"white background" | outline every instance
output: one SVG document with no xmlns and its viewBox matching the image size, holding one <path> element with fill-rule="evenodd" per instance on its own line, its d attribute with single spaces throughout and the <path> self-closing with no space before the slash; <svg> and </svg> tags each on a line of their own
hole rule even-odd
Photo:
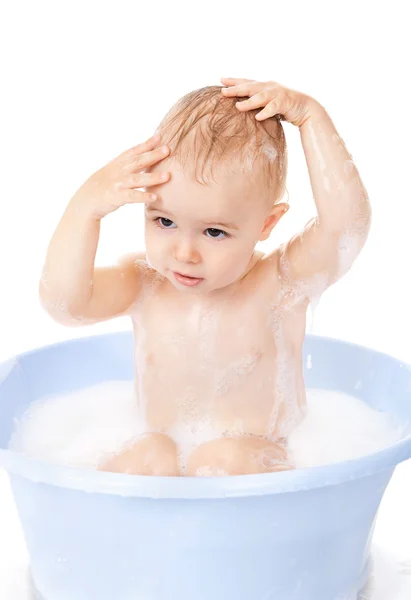
<svg viewBox="0 0 411 600">
<path fill-rule="evenodd" d="M 411 49 L 406 2 L 315 1 L 205 2 L 136 2 L 14 2 L 2 8 L 0 16 L 1 95 L 0 282 L 0 360 L 30 348 L 70 337 L 129 327 L 123 319 L 89 328 L 70 330 L 56 324 L 41 310 L 37 296 L 38 279 L 49 239 L 70 197 L 89 175 L 121 152 L 150 136 L 172 103 L 191 89 L 218 83 L 221 75 L 276 81 L 314 96 L 327 108 L 356 163 L 369 192 L 374 212 L 372 232 L 367 246 L 351 273 L 324 296 L 315 317 L 314 332 L 369 345 L 411 362 L 409 264 L 411 254 L 410 215 L 410 114 L 409 57 Z M 286 123 L 289 152 L 288 188 L 291 208 L 268 245 L 278 244 L 304 225 L 313 214 L 314 206 L 298 131 Z M 376 535 L 381 546 L 411 559 L 411 524 L 405 507 L 411 498 L 409 479 L 399 474 L 387 495 Z M 142 207 L 128 207 L 105 219 L 97 262 L 112 262 L 120 253 L 143 248 Z M 0 585 L 1 599 L 24 597 L 3 574 L 26 561 L 6 487 L 2 484 L 0 495 Z M 399 590 L 406 578 L 401 575 L 396 584 Z M 396 600 L 394 588 L 385 597 Z"/>
</svg>

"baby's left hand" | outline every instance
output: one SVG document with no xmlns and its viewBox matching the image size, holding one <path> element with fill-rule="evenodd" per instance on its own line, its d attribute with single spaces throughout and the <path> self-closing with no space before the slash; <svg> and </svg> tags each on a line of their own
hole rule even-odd
<svg viewBox="0 0 411 600">
<path fill-rule="evenodd" d="M 229 97 L 242 97 L 249 96 L 247 100 L 237 102 L 236 106 L 240 112 L 262 108 L 262 110 L 256 114 L 256 119 L 260 121 L 270 118 L 276 115 L 281 115 L 287 121 L 300 128 L 310 117 L 314 106 L 319 106 L 317 102 L 312 98 L 306 95 L 291 89 L 286 88 L 275 82 L 259 82 L 246 79 L 222 78 L 221 81 L 223 85 L 228 87 L 222 88 L 222 95 Z"/>
</svg>

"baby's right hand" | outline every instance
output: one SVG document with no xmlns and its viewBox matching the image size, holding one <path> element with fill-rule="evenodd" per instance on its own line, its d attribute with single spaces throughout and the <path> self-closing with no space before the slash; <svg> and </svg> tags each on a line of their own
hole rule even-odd
<svg viewBox="0 0 411 600">
<path fill-rule="evenodd" d="M 156 147 L 160 140 L 160 136 L 156 135 L 143 143 L 126 151 L 91 176 L 76 193 L 73 200 L 77 207 L 93 218 L 100 219 L 124 205 L 132 203 L 143 203 L 156 200 L 156 196 L 147 191 L 140 191 L 135 188 L 146 188 L 164 183 L 170 178 L 170 172 L 161 172 L 149 173 L 143 172 L 149 167 L 159 162 L 168 156 L 171 150 L 166 146 Z"/>
</svg>

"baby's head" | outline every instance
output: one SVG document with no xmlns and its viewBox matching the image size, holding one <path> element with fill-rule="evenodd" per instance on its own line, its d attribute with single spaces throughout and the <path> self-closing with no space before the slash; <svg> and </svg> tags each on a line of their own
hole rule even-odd
<svg viewBox="0 0 411 600">
<path fill-rule="evenodd" d="M 155 269 L 166 277 L 180 290 L 191 290 L 203 294 L 228 286 L 242 277 L 251 263 L 257 242 L 267 239 L 276 224 L 287 209 L 287 205 L 281 202 L 285 189 L 287 162 L 285 135 L 279 118 L 273 118 L 260 122 L 254 118 L 257 111 L 239 112 L 234 103 L 240 99 L 223 97 L 220 86 L 211 86 L 193 92 L 182 98 L 164 118 L 158 129 L 163 144 L 168 145 L 171 151 L 170 156 L 153 167 L 151 171 L 170 171 L 171 179 L 166 183 L 153 188 L 159 199 L 146 206 L 146 244 L 148 260 Z M 185 281 L 175 273 L 198 278 L 198 282 Z"/>
</svg>

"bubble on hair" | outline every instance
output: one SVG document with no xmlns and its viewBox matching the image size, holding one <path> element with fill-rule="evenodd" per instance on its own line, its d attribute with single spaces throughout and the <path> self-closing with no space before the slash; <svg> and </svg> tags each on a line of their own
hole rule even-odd
<svg viewBox="0 0 411 600">
<path fill-rule="evenodd" d="M 177 101 L 158 126 L 157 132 L 162 138 L 162 142 L 170 147 L 172 155 L 186 172 L 191 174 L 196 181 L 206 186 L 211 181 L 216 181 L 216 170 L 221 167 L 239 169 L 256 179 L 261 178 L 272 190 L 274 181 L 281 182 L 280 190 L 275 190 L 277 196 L 281 196 L 286 176 L 287 163 L 286 156 L 286 141 L 280 114 L 259 123 L 255 118 L 258 110 L 239 112 L 235 105 L 240 98 L 223 97 L 221 93 L 222 86 L 209 86 L 193 91 Z"/>
<path fill-rule="evenodd" d="M 278 153 L 276 149 L 270 144 L 266 142 L 266 143 L 263 144 L 262 149 L 263 153 L 267 156 L 268 160 L 272 162 L 276 160 L 278 156 Z"/>
</svg>

